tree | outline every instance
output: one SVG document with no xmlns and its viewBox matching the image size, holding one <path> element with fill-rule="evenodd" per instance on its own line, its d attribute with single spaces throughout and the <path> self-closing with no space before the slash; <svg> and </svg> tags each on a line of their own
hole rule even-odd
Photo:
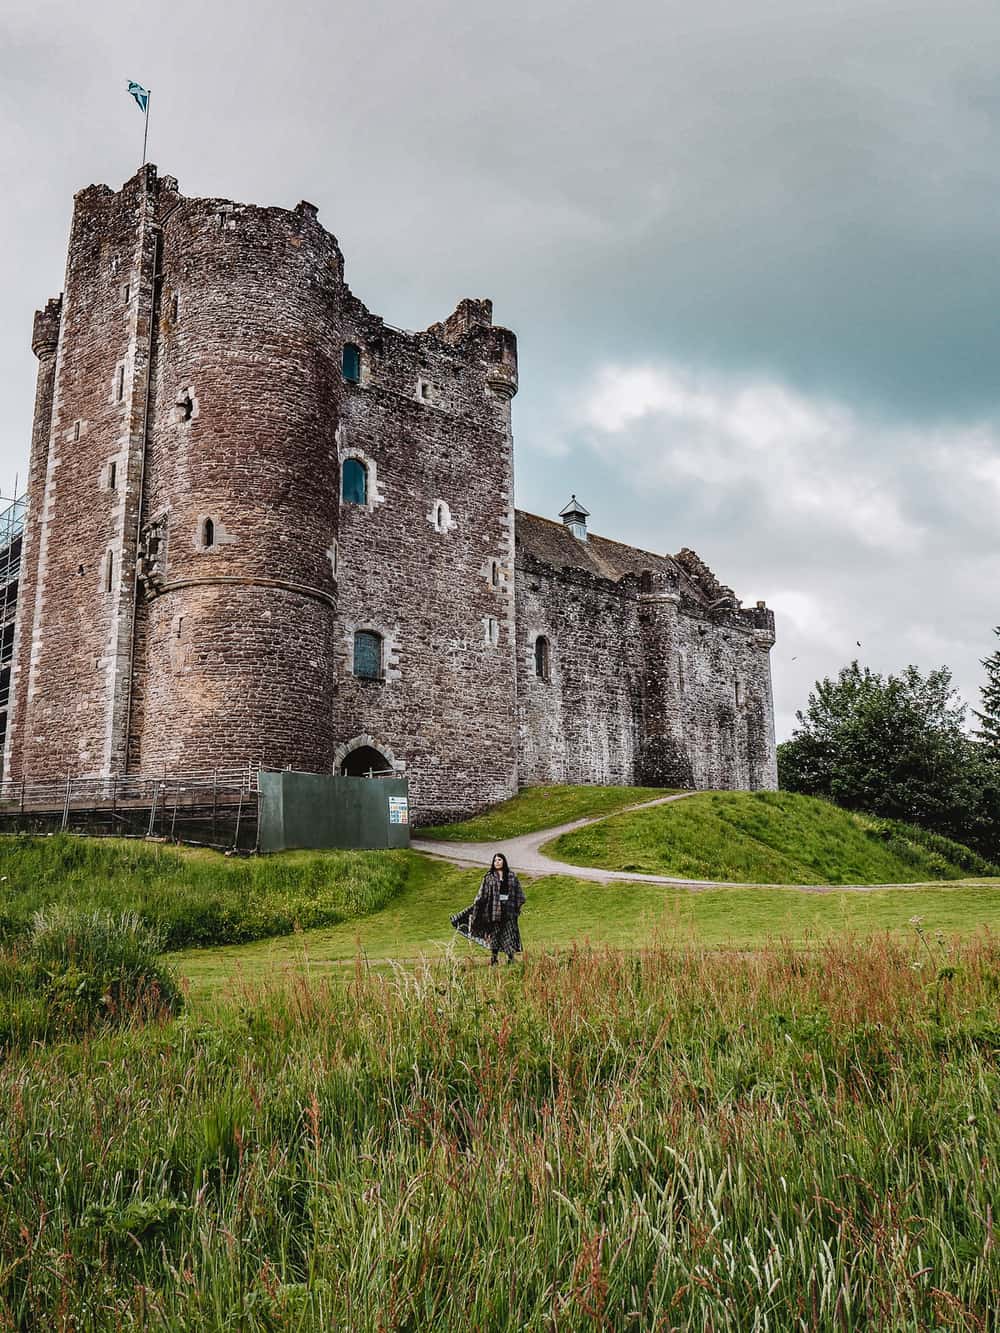
<svg viewBox="0 0 1000 1333">
<path fill-rule="evenodd" d="M 817 682 L 791 740 L 778 747 L 779 784 L 786 789 L 828 798 L 840 806 L 917 824 L 967 844 L 991 858 L 1000 852 L 998 777 L 981 744 L 969 738 L 963 730 L 965 709 L 951 683 L 951 672 L 945 667 L 923 674 L 912 664 L 897 676 L 883 676 L 853 662 L 835 678 Z"/>
<path fill-rule="evenodd" d="M 983 711 L 973 710 L 974 715 L 982 724 L 975 734 L 980 740 L 992 761 L 1000 765 L 1000 648 L 980 662 L 985 669 L 987 680 L 981 691 Z M 993 631 L 1000 638 L 1000 626 Z"/>
</svg>

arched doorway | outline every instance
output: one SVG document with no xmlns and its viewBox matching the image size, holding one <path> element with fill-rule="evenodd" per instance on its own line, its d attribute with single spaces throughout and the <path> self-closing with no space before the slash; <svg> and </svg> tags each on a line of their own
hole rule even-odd
<svg viewBox="0 0 1000 1333">
<path fill-rule="evenodd" d="M 363 745 L 347 753 L 340 767 L 341 774 L 347 776 L 380 776 L 392 771 L 393 765 L 382 753 L 368 745 Z"/>
</svg>

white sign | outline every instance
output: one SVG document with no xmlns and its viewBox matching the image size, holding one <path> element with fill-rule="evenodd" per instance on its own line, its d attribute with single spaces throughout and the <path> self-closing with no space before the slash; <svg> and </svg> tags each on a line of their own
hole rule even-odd
<svg viewBox="0 0 1000 1333">
<path fill-rule="evenodd" d="M 408 824 L 408 798 L 405 796 L 388 796 L 389 814 L 389 820 L 390 824 Z"/>
</svg>

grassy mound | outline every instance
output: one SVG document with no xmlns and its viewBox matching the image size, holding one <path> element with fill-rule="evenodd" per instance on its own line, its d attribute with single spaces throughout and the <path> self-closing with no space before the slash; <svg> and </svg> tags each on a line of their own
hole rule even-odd
<svg viewBox="0 0 1000 1333">
<path fill-rule="evenodd" d="M 632 872 L 724 881 L 772 884 L 869 884 L 939 880 L 1000 874 L 1000 870 L 966 848 L 915 827 L 844 811 L 825 801 L 784 792 L 703 793 L 669 805 L 621 815 L 552 840 L 543 850 L 564 862 Z"/>
<path fill-rule="evenodd" d="M 919 918 L 927 934 L 968 935 L 989 931 L 1000 936 L 1000 881 L 979 884 L 950 882 L 917 889 L 832 890 L 818 893 L 776 887 L 748 889 L 725 886 L 700 892 L 650 883 L 594 883 L 567 876 L 548 876 L 526 882 L 527 901 L 520 923 L 529 968 L 545 953 L 589 946 L 639 950 L 653 946 L 759 949 L 780 940 L 796 945 L 891 934 L 913 938 L 912 918 Z M 483 872 L 416 856 L 405 887 L 383 910 L 336 926 L 229 948 L 188 950 L 171 958 L 190 985 L 192 1002 L 215 1009 L 237 985 L 251 978 L 329 973 L 350 978 L 359 952 L 375 966 L 390 966 L 397 960 L 456 958 L 487 967 L 487 954 L 476 946 L 458 938 L 448 922 L 451 914 L 471 901 Z"/>
<path fill-rule="evenodd" d="M 549 828 L 581 818 L 604 815 L 618 811 L 627 806 L 670 794 L 671 789 L 635 787 L 569 786 L 537 786 L 524 789 L 515 797 L 460 823 L 418 829 L 418 837 L 451 841 L 488 841 L 508 838 Z"/>
<path fill-rule="evenodd" d="M 408 852 L 291 852 L 260 859 L 228 858 L 214 851 L 171 848 L 125 840 L 90 839 L 68 835 L 0 837 L 0 941 L 28 934 L 35 913 L 57 902 L 82 912 L 131 913 L 161 932 L 166 948 L 241 943 L 317 926 L 328 926 L 369 913 L 387 904 L 401 889 L 408 873 Z"/>
<path fill-rule="evenodd" d="M 270 993 L 245 992 L 216 1023 L 184 1017 L 168 1031 L 128 1032 L 76 1047 L 49 1048 L 0 1066 L 0 1307 L 12 1329 L 68 1327 L 66 1312 L 88 1329 L 391 1330 L 747 1330 L 993 1329 L 1000 1281 L 995 1210 L 1000 1191 L 1000 1118 L 995 1114 L 1000 1038 L 996 1012 L 997 947 L 990 941 L 936 948 L 913 938 L 795 953 L 777 947 L 751 958 L 687 951 L 544 958 L 523 971 L 436 967 L 386 977 L 359 970 L 348 985 L 313 981 Z"/>
<path fill-rule="evenodd" d="M 100 1026 L 125 1024 L 169 1017 L 180 1010 L 183 998 L 173 969 L 159 957 L 163 944 L 162 933 L 145 925 L 135 914 L 81 913 L 61 904 L 36 914 L 29 934 L 0 949 L 0 1052 L 23 1048 L 38 1041 L 75 1039 Z"/>
</svg>

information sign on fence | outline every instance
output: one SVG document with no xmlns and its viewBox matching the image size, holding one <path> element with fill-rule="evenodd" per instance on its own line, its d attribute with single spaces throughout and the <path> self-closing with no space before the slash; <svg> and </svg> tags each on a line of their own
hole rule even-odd
<svg viewBox="0 0 1000 1333">
<path fill-rule="evenodd" d="M 408 798 L 404 796 L 388 796 L 389 824 L 408 824 Z"/>
</svg>

